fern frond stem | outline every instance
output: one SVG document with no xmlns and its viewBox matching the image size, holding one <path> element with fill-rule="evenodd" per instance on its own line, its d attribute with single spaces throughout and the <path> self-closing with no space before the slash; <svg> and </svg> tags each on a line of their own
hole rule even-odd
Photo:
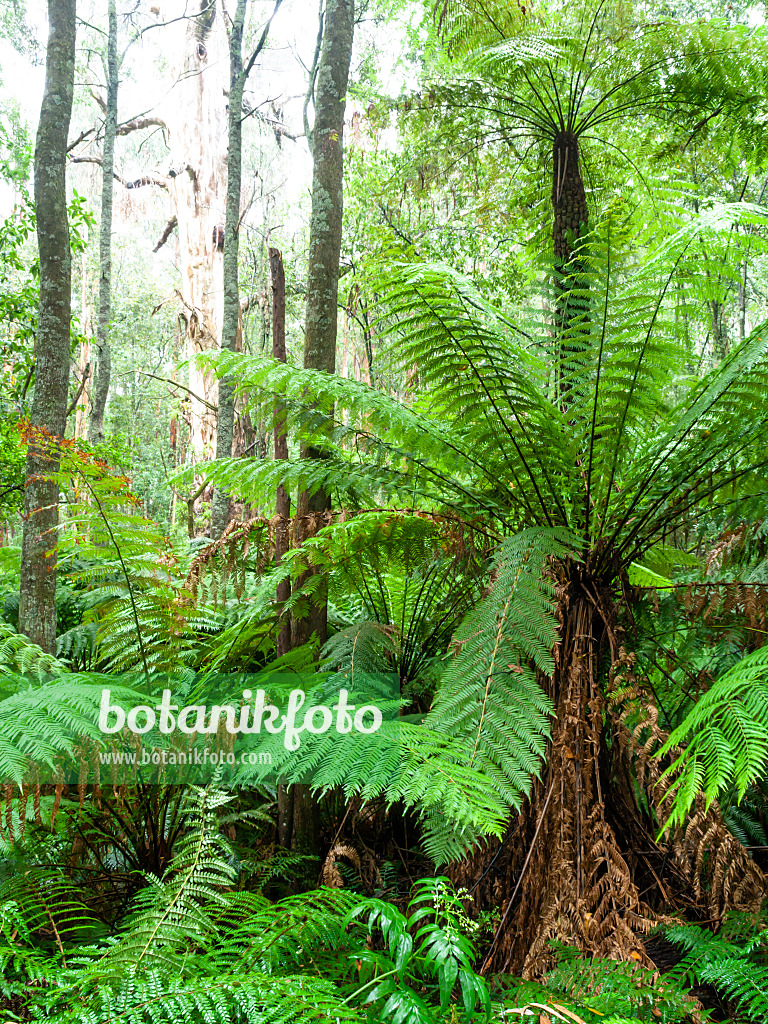
<svg viewBox="0 0 768 1024">
<path fill-rule="evenodd" d="M 491 654 L 482 707 L 472 754 L 468 764 L 472 767 L 482 732 L 490 690 L 492 685 L 496 659 L 501 642 L 510 605 L 516 592 L 517 583 L 528 556 L 526 556 L 521 562 L 505 603 L 504 608 L 498 620 L 496 638 L 493 650 Z"/>
<path fill-rule="evenodd" d="M 401 604 L 401 623 L 400 627 L 401 649 L 405 636 L 405 628 L 406 614 L 409 580 L 406 575 L 404 582 Z"/>
<path fill-rule="evenodd" d="M 558 130 L 558 125 L 554 118 L 550 115 L 548 107 L 531 81 L 528 72 L 524 70 L 523 75 L 530 89 L 540 105 L 540 112 L 544 120 L 550 125 L 550 130 L 556 133 Z"/>
<path fill-rule="evenodd" d="M 590 126 L 590 121 L 599 109 L 617 93 L 642 77 L 663 66 L 667 63 L 667 58 L 663 57 L 649 63 L 630 76 L 621 80 L 604 93 L 596 103 L 587 112 L 583 121 L 574 130 L 574 134 L 579 134 Z M 634 101 L 634 106 L 643 106 L 647 108 L 650 104 L 647 97 L 643 100 Z M 612 106 L 611 110 L 616 109 Z"/>
<path fill-rule="evenodd" d="M 535 77 L 540 86 L 541 90 L 549 101 L 549 105 L 546 105 L 547 113 L 551 107 L 556 108 L 559 121 L 559 125 L 553 115 L 552 119 L 552 123 L 561 129 L 563 124 L 562 113 L 555 85 L 555 92 L 551 94 L 545 79 L 535 67 L 531 67 L 531 72 Z M 546 62 L 546 69 L 554 85 L 554 83 L 549 62 Z"/>
<path fill-rule="evenodd" d="M 417 286 L 414 290 L 419 296 L 446 333 L 453 341 L 466 360 L 486 397 L 492 406 L 504 430 L 509 437 L 524 467 L 538 498 L 549 525 L 553 525 L 541 495 L 535 478 L 513 434 L 510 430 L 502 414 L 469 353 L 439 312 L 431 303 L 429 297 L 422 294 Z M 512 470 L 513 476 L 530 515 L 536 518 L 535 513 L 525 494 L 525 489 L 521 487 L 517 474 Z M 513 408 L 507 399 L 512 414 L 519 423 L 519 419 Z"/>
<path fill-rule="evenodd" d="M 648 533 L 639 538 L 639 530 L 658 506 L 669 498 L 679 487 L 668 487 L 662 499 L 657 500 L 649 511 L 643 515 L 637 525 L 622 544 L 618 550 L 625 550 L 628 544 L 637 538 L 637 542 L 632 550 L 633 554 L 646 549 L 650 539 L 659 534 L 663 534 L 673 522 L 679 522 L 684 514 L 720 489 L 768 465 L 768 457 L 750 465 L 726 478 L 718 480 L 717 484 L 708 487 L 700 491 L 695 491 L 695 484 L 691 488 L 693 495 L 687 504 L 676 506 L 668 515 L 656 520 Z M 751 442 L 747 442 L 743 447 L 748 447 Z"/>
<path fill-rule="evenodd" d="M 486 396 L 491 403 L 506 432 L 513 444 L 533 486 L 549 526 L 554 525 L 544 503 L 536 480 L 521 450 L 513 433 L 508 427 L 505 419 L 485 383 L 482 375 L 476 367 L 472 358 L 466 350 L 435 311 L 435 314 L 453 339 L 466 359 Z M 545 466 L 537 452 L 537 446 L 532 443 L 524 423 L 517 411 L 507 392 L 506 388 L 502 385 L 507 404 L 521 432 L 528 442 L 550 491 L 550 495 L 561 514 L 566 522 L 565 511 L 560 502 L 556 490 L 553 486 Z M 485 345 L 481 340 L 480 345 L 487 358 L 493 363 Z M 459 296 L 463 306 L 465 297 Z"/>
<path fill-rule="evenodd" d="M 372 595 L 364 572 L 361 572 L 361 585 L 365 590 L 372 613 L 378 622 L 379 620 L 378 612 L 376 608 L 376 603 Z M 359 585 L 356 583 L 356 588 L 361 597 L 365 597 Z"/>
<path fill-rule="evenodd" d="M 471 491 L 423 460 L 397 447 L 381 441 L 368 432 L 362 431 L 354 431 L 356 437 L 378 442 L 378 446 L 384 451 L 397 456 L 421 468 L 428 476 L 432 477 L 446 488 L 463 497 L 473 504 L 477 504 L 485 511 L 495 516 L 498 510 L 491 505 L 481 502 Z M 460 448 L 441 437 L 441 441 L 448 449 L 478 468 L 493 484 L 499 482 L 492 478 L 487 469 Z M 525 503 L 528 513 L 533 514 L 529 504 Z"/>
<path fill-rule="evenodd" d="M 371 611 L 377 622 L 384 621 L 388 621 L 388 605 L 384 593 L 380 575 L 378 568 L 374 568 L 373 572 L 382 602 L 383 608 L 381 615 L 368 583 L 364 569 L 363 560 L 358 560 L 362 570 L 361 575 L 361 581 L 367 595 Z M 362 594 L 358 587 L 358 592 Z"/>
<path fill-rule="evenodd" d="M 104 512 L 100 501 L 86 474 L 82 474 L 81 478 L 85 484 L 94 500 L 116 551 L 126 583 L 133 615 L 142 661 L 145 678 L 148 685 L 150 684 L 150 676 L 146 653 L 132 584 L 122 553 L 108 519 Z"/>
<path fill-rule="evenodd" d="M 590 438 L 589 457 L 586 487 L 585 532 L 584 541 L 586 554 L 589 544 L 589 537 L 591 502 L 591 485 L 596 424 L 596 419 L 599 396 L 601 372 L 607 326 L 610 279 L 611 275 L 610 248 L 610 218 L 607 230 L 607 262 L 605 282 L 605 301 L 598 357 Z"/>
<path fill-rule="evenodd" d="M 159 931 L 167 919 L 171 916 L 176 905 L 181 899 L 187 884 L 192 877 L 201 859 L 206 838 L 205 816 L 206 810 L 206 800 L 204 800 L 201 809 L 202 820 L 197 847 L 193 858 L 185 877 L 178 886 L 176 894 L 164 911 L 158 918 L 143 948 L 136 958 L 133 966 L 137 967 L 147 953 Z M 208 789 L 204 791 L 207 800 Z"/>
<path fill-rule="evenodd" d="M 600 0 L 594 12 L 583 46 L 581 60 L 572 64 L 577 70 L 575 81 L 572 74 L 569 92 L 568 124 L 570 129 L 573 122 L 580 107 L 589 78 L 585 73 L 583 84 L 580 82 L 582 71 L 588 67 L 587 56 L 593 33 L 595 32 L 599 18 L 606 0 Z"/>
<path fill-rule="evenodd" d="M 557 86 L 552 70 L 551 64 L 546 61 L 546 69 L 552 86 L 554 99 L 557 107 L 561 130 L 566 130 L 567 124 L 565 117 L 564 119 L 563 111 Z"/>
<path fill-rule="evenodd" d="M 490 963 L 497 944 L 502 933 L 503 927 L 510 912 L 515 898 L 525 875 L 534 850 L 555 785 L 555 779 L 550 784 L 548 793 L 540 814 L 536 829 L 522 868 L 511 897 L 497 928 L 492 943 L 481 968 L 480 973 L 482 974 Z M 507 969 L 508 960 L 502 969 L 502 973 Z"/>
<path fill-rule="evenodd" d="M 603 510 L 603 521 L 607 521 L 608 509 L 627 418 L 636 386 L 641 364 L 648 348 L 655 323 L 660 313 L 662 301 L 679 263 L 688 247 L 686 244 L 666 279 L 664 285 L 655 305 L 652 317 L 644 338 L 642 348 L 636 361 L 630 389 L 625 401 L 620 423 L 615 442 L 611 468 Z M 598 561 L 597 572 L 614 544 L 620 531 L 625 525 L 641 496 L 655 475 L 655 472 L 645 480 L 643 488 L 638 488 L 632 503 L 617 525 L 605 549 L 606 554 L 601 555 Z"/>
<path fill-rule="evenodd" d="M 40 887 L 39 882 L 35 882 L 35 889 L 37 892 L 54 935 L 57 946 L 59 950 L 64 968 L 67 969 L 67 962 L 61 937 L 54 918 L 51 912 L 48 901 L 43 893 L 40 892 Z"/>
<path fill-rule="evenodd" d="M 418 634 L 423 622 L 425 622 L 432 609 L 432 593 L 437 590 L 439 584 L 437 568 L 434 572 L 430 571 L 419 589 L 416 600 L 417 615 L 410 620 L 409 626 L 408 641 L 413 642 L 414 648 Z M 424 596 L 424 588 L 431 575 L 431 583 L 427 590 L 426 599 L 422 600 Z M 444 619 L 434 622 L 434 630 L 438 628 Z"/>
<path fill-rule="evenodd" d="M 725 501 L 715 503 L 707 504 L 707 512 L 710 513 L 726 509 L 737 503 L 744 501 L 744 495 L 737 495 Z M 768 497 L 768 490 L 750 491 L 750 498 L 764 498 Z M 717 489 L 716 487 L 711 493 L 715 493 Z M 675 583 L 669 586 L 677 586 Z M 634 557 L 630 560 L 635 560 Z"/>
<path fill-rule="evenodd" d="M 638 176 L 646 190 L 647 196 L 651 203 L 654 211 L 658 217 L 657 197 L 654 190 L 644 174 L 635 161 L 619 146 L 609 140 L 597 135 L 592 136 L 587 134 L 582 134 L 581 138 L 587 138 L 609 148 L 616 150 Z"/>
<path fill-rule="evenodd" d="M 296 930 L 297 937 L 301 935 L 301 928 L 297 928 L 297 921 L 291 921 L 288 925 L 273 935 L 270 941 L 264 946 L 260 946 L 256 949 L 254 958 L 250 963 L 244 960 L 242 965 L 247 969 L 255 965 L 256 959 L 262 957 L 265 952 L 277 943 L 277 941 L 289 932 Z M 307 923 L 306 915 L 298 922 L 303 925 Z"/>
</svg>

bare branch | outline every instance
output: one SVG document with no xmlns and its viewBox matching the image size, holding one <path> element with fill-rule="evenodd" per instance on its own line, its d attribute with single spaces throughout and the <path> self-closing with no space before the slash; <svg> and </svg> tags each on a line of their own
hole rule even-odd
<svg viewBox="0 0 768 1024">
<path fill-rule="evenodd" d="M 78 146 L 82 142 L 96 131 L 96 127 L 95 126 L 85 130 L 73 141 L 67 146 L 67 152 L 69 152 Z"/>
<path fill-rule="evenodd" d="M 282 0 L 275 0 L 275 5 L 271 14 L 264 28 L 257 44 L 254 50 L 244 68 L 243 74 L 246 81 L 257 58 L 263 49 L 266 43 L 272 22 L 282 3 Z"/>
<path fill-rule="evenodd" d="M 169 188 L 167 179 L 151 175 L 147 175 L 131 181 L 127 180 L 114 171 L 114 178 L 127 189 L 133 189 L 145 186 L 152 185 L 165 189 Z M 102 161 L 101 157 L 81 156 L 69 158 L 71 163 L 92 163 L 102 167 Z"/>
<path fill-rule="evenodd" d="M 118 136 L 126 135 L 134 131 L 145 129 L 151 127 L 160 127 L 167 130 L 167 125 L 161 118 L 153 117 L 137 117 L 118 126 L 116 132 Z"/>
<path fill-rule="evenodd" d="M 77 390 L 68 408 L 67 407 L 66 417 L 68 418 L 75 409 L 85 388 L 90 375 L 91 365 L 89 361 L 84 368 L 83 376 L 80 382 Z"/>
<path fill-rule="evenodd" d="M 312 132 L 309 126 L 308 111 L 310 102 L 314 102 L 314 93 L 324 30 L 324 6 L 321 0 L 319 10 L 319 24 L 315 50 L 311 66 L 309 70 L 309 77 L 307 91 L 304 99 L 303 110 L 303 117 L 304 133 L 311 153 L 312 150 Z"/>
<path fill-rule="evenodd" d="M 153 249 L 153 253 L 157 253 L 162 246 L 166 243 L 172 232 L 177 225 L 177 219 L 175 215 L 169 219 L 158 241 Z"/>
</svg>

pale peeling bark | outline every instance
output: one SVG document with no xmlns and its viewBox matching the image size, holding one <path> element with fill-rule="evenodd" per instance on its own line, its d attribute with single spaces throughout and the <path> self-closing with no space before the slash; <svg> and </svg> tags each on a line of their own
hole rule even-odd
<svg viewBox="0 0 768 1024">
<path fill-rule="evenodd" d="M 343 210 L 343 138 L 345 103 L 354 32 L 354 0 L 329 0 L 325 11 L 323 40 L 315 85 L 315 118 L 312 134 L 313 176 L 304 355 L 304 367 L 335 373 L 337 329 L 337 302 Z M 321 588 L 310 609 L 309 615 L 295 621 L 294 642 L 305 643 L 314 632 L 322 643 L 327 636 L 327 603 Z M 303 534 L 312 529 L 311 514 L 329 508 L 329 497 L 322 489 L 312 494 L 305 490 L 298 498 L 299 529 Z M 303 455 L 310 458 L 323 458 L 322 450 L 308 447 Z"/>
<path fill-rule="evenodd" d="M 72 107 L 74 85 L 76 0 L 48 0 L 49 32 L 46 60 L 46 78 L 35 148 L 34 187 L 40 267 L 39 324 L 36 345 L 36 378 L 30 421 L 33 434 L 29 445 L 26 468 L 25 508 L 20 587 L 19 628 L 49 653 L 56 649 L 56 531 L 58 524 L 58 484 L 48 478 L 59 470 L 55 446 L 36 443 L 35 436 L 63 437 L 68 400 L 71 298 L 71 252 L 69 243 L 65 178 L 67 143 Z"/>
<path fill-rule="evenodd" d="M 182 308 L 187 357 L 218 348 L 223 316 L 224 187 L 227 167 L 227 42 L 224 21 L 220 6 L 207 0 L 195 0 L 189 12 L 177 85 L 170 95 L 171 113 L 166 119 L 171 133 L 171 162 L 169 190 L 178 226 Z M 215 452 L 216 414 L 209 406 L 217 405 L 216 375 L 189 366 L 190 409 L 190 450 L 195 463 L 211 458 Z"/>
<path fill-rule="evenodd" d="M 117 21 L 115 0 L 108 0 L 107 94 L 105 116 L 102 168 L 101 218 L 99 248 L 99 301 L 96 342 L 94 356 L 94 373 L 91 391 L 91 412 L 89 424 L 89 440 L 95 444 L 104 439 L 104 416 L 111 377 L 111 359 L 109 341 L 109 325 L 111 314 L 111 242 L 114 182 L 114 155 L 117 126 L 118 78 L 117 38 Z"/>
</svg>

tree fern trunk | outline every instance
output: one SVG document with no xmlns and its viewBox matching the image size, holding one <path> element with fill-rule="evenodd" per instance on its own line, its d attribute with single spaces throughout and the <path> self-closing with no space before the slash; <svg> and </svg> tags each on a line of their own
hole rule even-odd
<svg viewBox="0 0 768 1024">
<path fill-rule="evenodd" d="M 485 964 L 486 971 L 510 971 L 529 977 L 540 976 L 551 964 L 550 940 L 557 940 L 594 954 L 625 959 L 638 952 L 638 933 L 647 930 L 647 913 L 606 811 L 606 780 L 603 776 L 604 703 L 597 677 L 599 661 L 611 656 L 606 624 L 615 620 L 615 606 L 610 592 L 585 575 L 578 564 L 570 563 L 559 566 L 559 614 L 562 640 L 556 653 L 556 671 L 547 684 L 556 711 L 544 778 L 534 784 L 531 796 L 521 812 L 503 871 L 506 903 L 502 903 L 503 917 Z"/>
<path fill-rule="evenodd" d="M 563 131 L 556 137 L 553 148 L 552 189 L 551 198 L 553 210 L 553 245 L 556 309 L 555 321 L 559 342 L 556 357 L 558 361 L 558 379 L 561 397 L 565 398 L 569 389 L 568 377 L 572 360 L 578 349 L 578 322 L 585 317 L 584 298 L 575 294 L 575 277 L 583 268 L 574 256 L 579 240 L 587 231 L 589 220 L 585 189 L 581 173 L 578 138 L 571 131 Z"/>
<path fill-rule="evenodd" d="M 585 232 L 589 221 L 585 190 L 581 173 L 578 138 L 571 132 L 558 133 L 553 146 L 552 191 L 554 260 L 556 268 L 562 270 L 570 264 L 573 257 L 575 244 Z"/>
<path fill-rule="evenodd" d="M 66 199 L 66 154 L 74 87 L 76 0 L 48 0 L 49 32 L 46 60 L 46 78 L 35 148 L 34 187 L 40 267 L 40 293 L 39 324 L 36 345 L 36 376 L 30 423 L 32 430 L 26 465 L 25 511 L 20 586 L 19 629 L 47 651 L 54 652 L 56 636 L 56 531 L 58 524 L 58 483 L 45 478 L 58 471 L 58 456 L 54 448 L 38 441 L 44 437 L 61 438 L 65 431 L 69 375 L 71 295 L 71 262 Z"/>
</svg>

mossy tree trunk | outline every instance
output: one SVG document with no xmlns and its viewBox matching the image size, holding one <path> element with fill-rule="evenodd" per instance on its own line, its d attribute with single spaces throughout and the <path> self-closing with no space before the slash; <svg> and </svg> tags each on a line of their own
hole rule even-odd
<svg viewBox="0 0 768 1024">
<path fill-rule="evenodd" d="M 111 365 L 109 338 L 109 325 L 111 314 L 111 242 L 114 181 L 114 155 L 117 124 L 118 82 L 117 21 L 115 0 L 108 0 L 107 88 L 102 163 L 102 185 L 99 251 L 99 298 L 94 375 L 91 391 L 91 410 L 88 435 L 91 442 L 97 443 L 102 441 L 104 436 L 104 416 L 110 383 Z"/>
<path fill-rule="evenodd" d="M 224 293 L 221 340 L 221 350 L 236 351 L 240 313 L 238 271 L 240 210 L 242 175 L 242 98 L 246 79 L 243 72 L 242 45 L 246 0 L 238 0 L 229 38 L 230 60 L 230 75 L 228 121 L 227 182 L 223 258 L 223 285 Z M 229 377 L 220 379 L 217 416 L 216 459 L 228 459 L 232 457 L 235 405 L 234 381 Z M 211 537 L 218 540 L 227 525 L 229 517 L 230 495 L 218 487 L 214 492 L 211 513 Z"/>
<path fill-rule="evenodd" d="M 313 175 L 304 349 L 304 368 L 335 373 L 339 266 L 343 217 L 343 139 L 346 96 L 354 33 L 354 0 L 328 0 L 325 12 L 322 45 L 314 83 L 315 91 L 315 116 L 310 141 L 313 158 Z M 293 787 L 293 849 L 302 854 L 315 855 L 318 848 L 318 808 L 308 786 L 297 785 Z M 306 613 L 295 618 L 292 639 L 296 646 L 306 643 L 314 634 L 321 645 L 327 637 L 327 586 L 325 582 L 314 591 Z M 296 532 L 299 543 L 315 531 L 314 515 L 330 508 L 330 496 L 323 488 L 313 493 L 306 489 L 299 494 Z M 325 457 L 321 447 L 305 447 L 302 452 L 305 458 L 318 459 Z"/>
<path fill-rule="evenodd" d="M 36 141 L 34 168 L 34 187 L 40 267 L 39 327 L 36 342 L 36 379 L 30 420 L 31 434 L 26 465 L 25 512 L 21 569 L 19 627 L 46 651 L 54 652 L 56 637 L 56 531 L 58 524 L 58 482 L 49 478 L 58 471 L 56 440 L 64 434 L 67 413 L 70 348 L 71 284 L 71 253 L 69 241 L 65 176 L 68 138 L 74 90 L 76 0 L 48 0 L 49 26 L 45 86 Z"/>
<path fill-rule="evenodd" d="M 272 325 L 273 341 L 272 354 L 275 359 L 285 363 L 287 359 L 285 333 L 285 274 L 281 252 L 275 248 L 269 248 L 273 306 Z M 289 522 L 291 501 L 289 492 L 283 482 L 277 486 L 275 511 L 278 518 L 275 533 L 275 563 L 278 567 L 289 548 L 290 538 Z M 284 461 L 288 459 L 288 442 L 285 407 L 282 401 L 276 397 L 274 413 L 274 459 Z M 291 639 L 290 620 L 286 614 L 280 622 L 276 644 L 276 653 L 279 658 L 289 651 Z M 276 596 L 279 611 L 290 598 L 290 581 L 286 579 L 278 582 Z"/>
<path fill-rule="evenodd" d="M 240 214 L 242 179 L 242 111 L 244 87 L 256 59 L 265 46 L 271 22 L 283 0 L 276 0 L 272 16 L 263 31 L 256 47 L 244 67 L 242 51 L 244 24 L 247 5 L 246 0 L 238 0 L 229 36 L 230 76 L 228 114 L 227 184 L 223 250 L 223 302 L 221 344 L 221 350 L 236 351 L 241 322 L 238 269 Z M 235 415 L 235 394 L 234 381 L 226 376 L 219 383 L 216 435 L 216 459 L 229 459 L 232 455 Z M 211 536 L 217 540 L 226 528 L 229 517 L 230 495 L 218 487 L 214 492 L 212 504 Z"/>
<path fill-rule="evenodd" d="M 336 361 L 337 320 L 339 265 L 343 216 L 343 138 L 346 95 L 354 32 L 354 0 L 329 0 L 325 11 L 323 36 L 315 83 L 315 117 L 311 137 L 313 175 L 304 349 L 304 368 L 334 373 Z M 327 636 L 327 610 L 326 587 L 320 586 L 313 595 L 307 614 L 297 617 L 294 626 L 294 644 L 299 645 L 308 641 L 314 633 L 321 644 Z M 307 489 L 299 495 L 297 514 L 299 541 L 314 533 L 313 514 L 325 512 L 330 506 L 330 496 L 322 488 L 312 493 Z M 307 446 L 302 453 L 305 458 L 322 459 L 324 455 L 322 448 Z"/>
</svg>

